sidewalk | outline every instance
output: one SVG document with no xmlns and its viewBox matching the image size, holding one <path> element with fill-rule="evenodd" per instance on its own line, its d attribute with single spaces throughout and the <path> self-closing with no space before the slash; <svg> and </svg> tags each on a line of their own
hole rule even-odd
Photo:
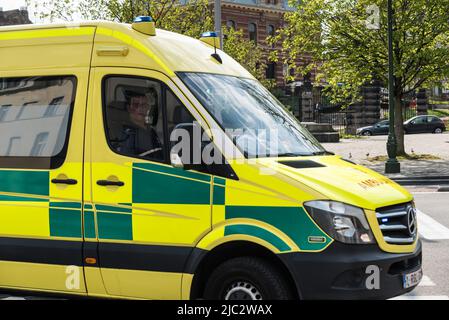
<svg viewBox="0 0 449 320">
<path fill-rule="evenodd" d="M 449 160 L 431 160 L 433 161 L 425 160 L 404 160 L 400 161 L 401 165 L 401 174 L 385 174 L 385 162 L 354 161 L 369 168 L 382 174 L 392 178 L 415 178 L 444 177 L 449 177 Z"/>
<path fill-rule="evenodd" d="M 433 134 L 428 134 L 406 135 L 405 138 L 406 152 L 410 154 L 422 155 L 425 154 L 435 156 L 440 160 L 400 160 L 401 166 L 401 174 L 386 175 L 392 178 L 435 178 L 444 177 L 449 178 L 449 133 L 437 135 Z M 375 136 L 358 139 L 344 139 L 339 143 L 331 144 L 333 143 L 322 144 L 326 149 L 354 162 L 365 166 L 385 175 L 385 161 L 369 161 L 368 159 L 373 157 L 386 155 L 386 148 L 387 136 Z"/>
</svg>

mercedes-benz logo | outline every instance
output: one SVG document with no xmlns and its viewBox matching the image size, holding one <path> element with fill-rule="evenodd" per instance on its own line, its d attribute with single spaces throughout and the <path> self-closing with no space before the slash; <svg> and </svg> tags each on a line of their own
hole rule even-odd
<svg viewBox="0 0 449 320">
<path fill-rule="evenodd" d="M 411 207 L 409 207 L 407 211 L 407 215 L 408 229 L 409 235 L 413 237 L 416 235 L 417 229 L 417 213 L 415 208 Z"/>
</svg>

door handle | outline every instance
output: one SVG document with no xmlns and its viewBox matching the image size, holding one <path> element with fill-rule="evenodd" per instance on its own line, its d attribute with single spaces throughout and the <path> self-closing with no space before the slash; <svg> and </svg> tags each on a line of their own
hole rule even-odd
<svg viewBox="0 0 449 320">
<path fill-rule="evenodd" d="M 102 186 L 115 186 L 122 187 L 126 184 L 124 182 L 120 181 L 101 180 L 98 180 L 97 183 L 97 185 Z"/>
<path fill-rule="evenodd" d="M 77 180 L 73 179 L 61 179 L 56 178 L 51 180 L 51 182 L 54 184 L 62 184 L 71 185 L 75 185 L 77 184 Z"/>
</svg>

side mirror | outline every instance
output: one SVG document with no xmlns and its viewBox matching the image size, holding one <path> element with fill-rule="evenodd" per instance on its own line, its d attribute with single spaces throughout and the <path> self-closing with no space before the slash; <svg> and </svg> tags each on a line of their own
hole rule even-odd
<svg viewBox="0 0 449 320">
<path fill-rule="evenodd" d="M 172 152 L 171 150 L 170 155 L 170 159 L 171 165 L 175 168 L 183 169 L 184 167 L 184 165 L 180 156 L 177 152 Z"/>
<path fill-rule="evenodd" d="M 187 170 L 196 169 L 202 165 L 201 155 L 202 147 L 202 143 L 201 139 L 202 133 L 201 126 L 195 122 L 193 123 L 180 123 L 174 128 L 170 138 L 170 160 L 173 167 L 178 168 L 182 168 Z"/>
</svg>

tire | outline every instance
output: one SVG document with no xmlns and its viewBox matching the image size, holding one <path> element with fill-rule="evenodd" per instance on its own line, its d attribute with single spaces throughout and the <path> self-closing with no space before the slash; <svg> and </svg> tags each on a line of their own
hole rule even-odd
<svg viewBox="0 0 449 320">
<path fill-rule="evenodd" d="M 238 257 L 227 261 L 218 266 L 212 273 L 207 282 L 204 293 L 204 298 L 208 300 L 289 300 L 293 299 L 292 293 L 284 278 L 280 274 L 271 264 L 262 259 L 255 257 Z"/>
<path fill-rule="evenodd" d="M 371 131 L 364 131 L 363 133 L 362 131 L 362 136 L 372 136 L 373 135 Z"/>
<path fill-rule="evenodd" d="M 435 128 L 433 132 L 435 134 L 442 134 L 443 133 L 443 129 L 441 128 Z"/>
</svg>

